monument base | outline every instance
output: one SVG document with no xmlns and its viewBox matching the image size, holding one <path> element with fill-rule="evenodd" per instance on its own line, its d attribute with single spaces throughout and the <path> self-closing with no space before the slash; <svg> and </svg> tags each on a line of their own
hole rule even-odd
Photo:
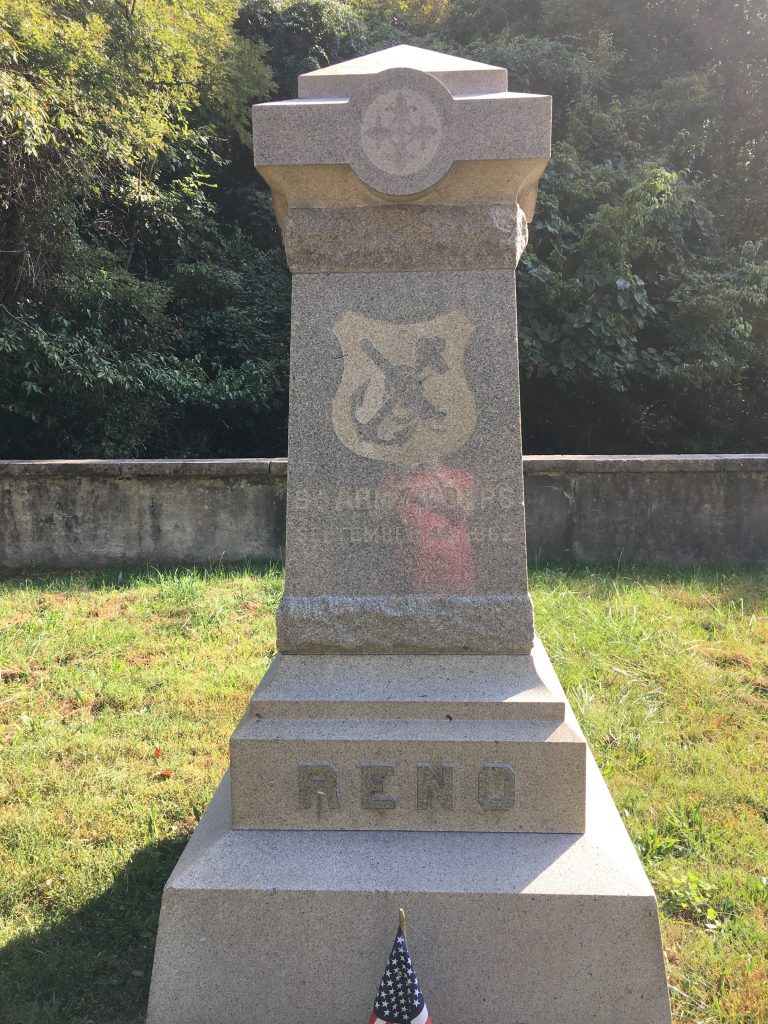
<svg viewBox="0 0 768 1024">
<path fill-rule="evenodd" d="M 433 1021 L 443 1024 L 669 1024 L 670 1015 L 655 898 L 639 860 L 591 755 L 587 774 L 587 828 L 584 834 L 232 830 L 229 777 L 224 779 L 167 884 L 163 897 L 147 1024 L 366 1024 L 402 906 L 408 910 L 409 940 Z"/>
<path fill-rule="evenodd" d="M 586 743 L 542 643 L 538 638 L 527 655 L 282 655 L 275 657 L 231 739 L 232 826 L 252 830 L 276 829 L 582 833 L 584 828 Z M 379 775 L 379 789 L 372 795 L 364 784 L 364 771 Z M 433 786 L 420 794 L 419 773 L 425 772 Z M 302 786 L 302 775 L 315 783 Z"/>
</svg>

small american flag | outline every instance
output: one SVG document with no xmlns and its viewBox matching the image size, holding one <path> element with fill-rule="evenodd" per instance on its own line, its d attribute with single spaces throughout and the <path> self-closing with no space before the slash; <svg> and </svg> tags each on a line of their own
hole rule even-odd
<svg viewBox="0 0 768 1024">
<path fill-rule="evenodd" d="M 380 984 L 372 1012 L 368 1024 L 431 1024 L 424 998 L 409 955 L 402 924 L 405 915 L 401 912 L 401 921 L 385 972 Z"/>
</svg>

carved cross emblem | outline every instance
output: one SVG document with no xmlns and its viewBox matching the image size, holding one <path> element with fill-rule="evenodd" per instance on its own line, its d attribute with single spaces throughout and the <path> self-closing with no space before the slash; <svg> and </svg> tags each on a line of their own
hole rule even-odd
<svg viewBox="0 0 768 1024">
<path fill-rule="evenodd" d="M 375 95 L 363 113 L 361 131 L 363 149 L 371 163 L 390 174 L 409 175 L 421 170 L 431 162 L 440 144 L 442 137 L 441 118 L 434 105 L 424 93 L 407 88 L 385 90 Z"/>
</svg>

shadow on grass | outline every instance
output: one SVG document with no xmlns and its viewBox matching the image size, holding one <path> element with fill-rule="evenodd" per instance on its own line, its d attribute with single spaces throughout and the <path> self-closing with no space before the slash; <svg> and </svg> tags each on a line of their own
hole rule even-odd
<svg viewBox="0 0 768 1024">
<path fill-rule="evenodd" d="M 0 1023 L 5 1024 L 139 1024 L 144 1020 L 162 889 L 185 845 L 186 839 L 168 840 L 142 848 L 127 863 L 108 890 L 68 916 L 34 934 L 18 938 L 0 950 Z"/>
</svg>

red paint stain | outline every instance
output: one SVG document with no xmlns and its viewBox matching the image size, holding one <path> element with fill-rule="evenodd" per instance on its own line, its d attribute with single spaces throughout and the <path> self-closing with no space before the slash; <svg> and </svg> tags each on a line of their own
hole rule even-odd
<svg viewBox="0 0 768 1024">
<path fill-rule="evenodd" d="M 476 592 L 475 558 L 469 534 L 469 519 L 473 510 L 474 478 L 470 471 L 435 465 L 398 479 L 390 478 L 382 483 L 383 490 L 389 485 L 397 488 L 400 498 L 393 512 L 407 528 L 412 539 L 412 563 L 411 568 L 413 593 L 452 594 L 471 594 Z"/>
</svg>

